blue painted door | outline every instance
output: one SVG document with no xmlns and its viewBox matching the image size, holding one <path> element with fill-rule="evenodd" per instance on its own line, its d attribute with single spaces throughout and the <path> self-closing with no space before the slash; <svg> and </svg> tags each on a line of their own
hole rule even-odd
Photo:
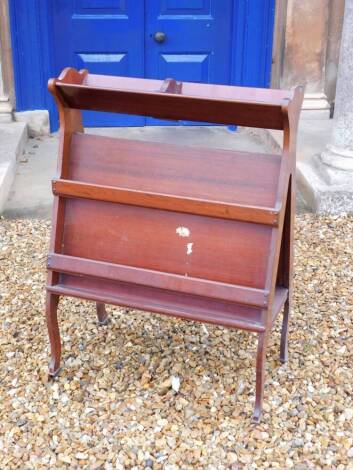
<svg viewBox="0 0 353 470">
<path fill-rule="evenodd" d="M 232 23 L 232 0 L 146 0 L 146 31 L 145 38 L 146 76 L 159 79 L 172 78 L 183 81 L 187 81 L 224 84 L 230 83 Z M 160 124 L 163 122 L 148 118 L 147 124 Z"/>
<path fill-rule="evenodd" d="M 230 83 L 230 49 L 232 0 L 66 0 L 61 2 L 54 2 L 55 38 L 55 62 L 57 74 L 64 66 L 71 65 L 77 68 L 86 68 L 93 73 L 165 79 L 169 77 L 185 81 L 221 83 Z M 143 117 L 90 112 L 84 112 L 85 126 L 128 126 L 173 124 L 169 121 L 162 121 Z"/>
<path fill-rule="evenodd" d="M 53 100 L 47 91 L 47 80 L 69 65 L 79 68 L 86 67 L 93 73 L 164 78 L 174 77 L 183 80 L 200 81 L 241 85 L 267 87 L 270 81 L 275 0 L 15 0 L 9 2 L 16 95 L 16 107 L 18 111 L 37 109 L 49 109 L 52 131 L 58 128 L 58 118 Z M 157 122 L 143 117 L 86 113 L 85 124 L 98 126 L 143 125 Z M 155 39 L 155 32 L 165 33 L 164 41 L 158 43 Z"/>
<path fill-rule="evenodd" d="M 58 74 L 65 66 L 72 66 L 79 69 L 86 68 L 92 73 L 125 76 L 144 77 L 144 15 L 143 0 L 61 0 L 53 2 L 55 65 L 55 74 Z M 145 117 L 122 115 L 108 113 L 84 112 L 84 122 L 86 126 L 140 126 L 145 124 Z"/>
</svg>

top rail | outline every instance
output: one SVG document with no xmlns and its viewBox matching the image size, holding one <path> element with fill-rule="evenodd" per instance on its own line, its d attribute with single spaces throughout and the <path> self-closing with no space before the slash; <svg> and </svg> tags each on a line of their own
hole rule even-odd
<svg viewBox="0 0 353 470">
<path fill-rule="evenodd" d="M 77 109 L 82 109 L 142 115 L 163 119 L 200 121 L 221 124 L 235 124 L 244 126 L 284 130 L 286 115 L 289 104 L 294 98 L 298 89 L 290 91 L 204 84 L 186 82 L 180 83 L 169 79 L 165 81 L 123 77 L 118 77 L 90 74 L 84 70 L 79 72 L 71 68 L 66 68 L 58 78 L 49 80 L 49 89 L 62 103 L 66 107 Z"/>
</svg>

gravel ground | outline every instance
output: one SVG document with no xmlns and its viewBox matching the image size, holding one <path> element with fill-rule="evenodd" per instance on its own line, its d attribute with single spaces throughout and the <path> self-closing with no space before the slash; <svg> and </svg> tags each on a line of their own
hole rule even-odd
<svg viewBox="0 0 353 470">
<path fill-rule="evenodd" d="M 309 469 L 353 469 L 352 336 L 353 218 L 319 218 L 307 214 L 297 217 L 295 307 L 290 327 L 289 363 L 281 367 L 279 361 L 279 321 L 270 340 L 263 421 L 258 427 L 250 424 L 253 402 L 255 337 L 251 334 L 171 319 L 158 315 L 149 316 L 137 311 L 108 307 L 112 320 L 108 326 L 97 327 L 94 303 L 64 298 L 59 309 L 63 342 L 63 368 L 59 377 L 53 381 L 47 380 L 48 342 L 43 313 L 46 258 L 49 224 L 46 220 L 0 220 L 0 296 L 0 467 L 6 469 L 86 468 L 91 469 L 233 469 L 273 468 L 302 470 Z"/>
</svg>

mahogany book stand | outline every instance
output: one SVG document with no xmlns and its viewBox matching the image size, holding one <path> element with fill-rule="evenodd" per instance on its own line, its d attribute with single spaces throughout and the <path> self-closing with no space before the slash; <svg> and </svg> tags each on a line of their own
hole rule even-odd
<svg viewBox="0 0 353 470">
<path fill-rule="evenodd" d="M 303 93 L 301 88 L 287 91 L 177 82 L 171 79 L 164 81 L 95 75 L 67 67 L 58 78 L 49 80 L 49 90 L 55 97 L 60 116 L 60 139 L 58 173 L 52 184 L 54 196 L 53 221 L 48 267 L 46 315 L 51 347 L 50 375 L 54 376 L 59 372 L 61 345 L 57 316 L 59 296 L 66 295 L 97 301 L 98 321 L 104 324 L 107 320 L 104 304 L 108 303 L 256 332 L 258 336 L 256 367 L 256 395 L 253 421 L 259 421 L 262 408 L 266 347 L 271 329 L 280 311 L 284 308 L 280 353 L 281 362 L 287 360 L 287 338 L 288 318 L 291 304 L 295 186 L 295 139 Z M 151 116 L 162 119 L 199 121 L 284 130 L 283 155 L 269 155 L 128 140 L 84 134 L 80 110 L 106 111 Z"/>
</svg>

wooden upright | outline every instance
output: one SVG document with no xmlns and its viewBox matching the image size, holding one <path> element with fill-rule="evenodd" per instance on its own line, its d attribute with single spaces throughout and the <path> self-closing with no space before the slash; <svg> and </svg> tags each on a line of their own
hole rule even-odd
<svg viewBox="0 0 353 470">
<path fill-rule="evenodd" d="M 58 78 L 49 80 L 49 90 L 55 96 L 60 116 L 60 142 L 58 172 L 52 184 L 54 196 L 53 222 L 48 265 L 46 313 L 51 349 L 50 376 L 56 376 L 60 367 L 61 345 L 57 316 L 59 296 L 67 295 L 96 301 L 99 324 L 107 323 L 104 303 L 128 306 L 148 311 L 255 332 L 259 335 L 256 366 L 256 397 L 253 421 L 259 421 L 262 409 L 266 347 L 271 329 L 279 313 L 284 310 L 279 359 L 283 362 L 287 360 L 287 332 L 292 293 L 293 233 L 295 195 L 295 144 L 299 112 L 303 96 L 302 88 L 286 91 L 201 84 L 94 75 L 67 67 Z M 199 121 L 283 130 L 284 135 L 282 156 L 192 147 L 103 137 L 83 133 L 81 110 L 106 111 L 151 116 L 162 119 Z"/>
</svg>

